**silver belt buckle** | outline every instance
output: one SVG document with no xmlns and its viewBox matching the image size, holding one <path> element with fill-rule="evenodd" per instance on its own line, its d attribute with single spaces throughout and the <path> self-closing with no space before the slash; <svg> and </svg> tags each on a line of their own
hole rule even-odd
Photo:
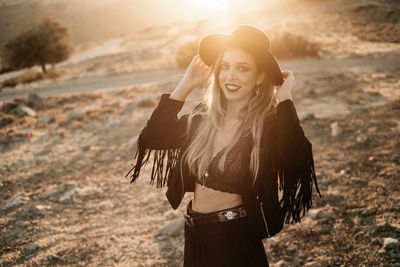
<svg viewBox="0 0 400 267">
<path fill-rule="evenodd" d="M 225 214 L 226 219 L 229 220 L 236 218 L 235 217 L 235 213 L 234 212 L 230 210 L 229 212 L 228 210 Z"/>
</svg>

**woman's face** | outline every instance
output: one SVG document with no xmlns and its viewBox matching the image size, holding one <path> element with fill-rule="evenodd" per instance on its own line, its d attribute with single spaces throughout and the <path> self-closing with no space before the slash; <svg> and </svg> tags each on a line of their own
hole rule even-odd
<svg viewBox="0 0 400 267">
<path fill-rule="evenodd" d="M 249 100 L 257 84 L 261 83 L 263 79 L 263 73 L 257 75 L 257 68 L 256 63 L 250 53 L 243 49 L 238 47 L 233 47 L 225 50 L 221 60 L 220 67 L 219 80 L 223 93 L 228 101 L 243 100 Z"/>
</svg>

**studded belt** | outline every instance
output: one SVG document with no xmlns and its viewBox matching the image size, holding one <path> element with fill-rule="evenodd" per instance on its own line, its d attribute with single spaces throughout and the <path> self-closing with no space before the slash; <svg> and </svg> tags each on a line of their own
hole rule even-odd
<svg viewBox="0 0 400 267">
<path fill-rule="evenodd" d="M 247 215 L 244 206 L 241 206 L 229 209 L 208 213 L 201 214 L 196 216 L 193 215 L 194 212 L 191 207 L 191 200 L 187 207 L 187 208 L 184 212 L 184 217 L 187 225 L 193 227 L 197 225 L 202 224 L 221 222 L 233 220 L 248 216 Z"/>
</svg>

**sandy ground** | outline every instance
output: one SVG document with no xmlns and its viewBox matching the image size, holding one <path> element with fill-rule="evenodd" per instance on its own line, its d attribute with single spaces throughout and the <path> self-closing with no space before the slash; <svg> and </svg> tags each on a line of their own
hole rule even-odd
<svg viewBox="0 0 400 267">
<path fill-rule="evenodd" d="M 154 29 L 140 37 L 128 39 L 109 49 L 94 48 L 78 60 L 62 66 L 70 75 L 57 81 L 47 81 L 3 90 L 0 94 L 3 111 L 7 103 L 31 105 L 33 112 L 23 117 L 0 111 L 3 122 L 8 121 L 0 129 L 0 266 L 76 265 L 81 266 L 181 266 L 183 253 L 182 211 L 193 195 L 188 193 L 177 211 L 171 209 L 165 197 L 165 189 L 156 189 L 148 185 L 149 166 L 145 168 L 140 179 L 133 186 L 125 176 L 134 154 L 136 138 L 158 102 L 161 93 L 172 91 L 184 71 L 173 68 L 170 54 L 173 48 L 165 34 Z M 277 236 L 263 241 L 271 266 L 397 266 L 400 261 L 399 189 L 400 158 L 398 152 L 400 145 L 400 45 L 390 33 L 384 42 L 374 42 L 375 32 L 361 34 L 357 25 L 346 16 L 339 16 L 327 6 L 317 6 L 323 1 L 304 1 L 307 8 L 321 11 L 321 15 L 299 16 L 285 22 L 286 27 L 294 27 L 311 38 L 324 43 L 324 49 L 320 59 L 296 59 L 281 61 L 282 69 L 293 69 L 298 87 L 294 93 L 294 100 L 306 134 L 313 144 L 315 166 L 322 198 L 314 193 L 314 207 L 300 224 L 288 225 Z M 189 112 L 201 92 L 199 88 L 190 95 L 181 113 Z M 42 104 L 28 99 L 27 92 L 37 92 L 41 99 Z M 199 25 L 186 25 L 174 31 L 189 33 Z M 170 224 L 169 235 L 161 234 L 159 228 Z M 337 11 L 341 8 L 346 12 L 345 6 L 335 5 Z M 375 25 L 375 20 L 367 25 Z"/>
</svg>

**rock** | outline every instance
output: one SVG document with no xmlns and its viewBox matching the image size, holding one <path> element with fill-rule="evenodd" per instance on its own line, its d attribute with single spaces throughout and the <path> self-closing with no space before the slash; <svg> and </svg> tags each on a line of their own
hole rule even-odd
<svg viewBox="0 0 400 267">
<path fill-rule="evenodd" d="M 308 216 L 312 218 L 318 219 L 322 219 L 324 218 L 329 219 L 330 217 L 330 215 L 323 210 L 321 209 L 317 209 L 313 208 L 315 209 L 311 209 L 307 212 L 306 216 Z"/>
<path fill-rule="evenodd" d="M 290 244 L 287 248 L 288 253 L 292 256 L 294 256 L 298 254 L 297 247 L 296 245 L 292 244 Z"/>
<path fill-rule="evenodd" d="M 36 112 L 31 108 L 24 105 L 18 105 L 18 107 L 16 109 L 16 115 L 19 117 L 29 116 L 32 117 L 36 117 Z"/>
<path fill-rule="evenodd" d="M 180 213 L 178 213 L 174 210 L 167 210 L 167 211 L 163 213 L 163 217 L 169 220 L 172 220 L 177 218 L 177 216 L 180 216 Z"/>
<path fill-rule="evenodd" d="M 27 227 L 27 226 L 23 221 L 19 220 L 17 220 L 14 225 L 17 227 L 22 228 L 23 229 Z"/>
<path fill-rule="evenodd" d="M 34 108 L 38 108 L 43 106 L 43 104 L 42 100 L 36 93 L 30 92 L 27 98 L 27 104 L 30 106 Z"/>
<path fill-rule="evenodd" d="M 13 216 L 15 219 L 24 220 L 30 220 L 35 219 L 39 217 L 43 217 L 44 216 L 44 212 L 39 209 L 34 205 L 30 204 L 32 205 L 24 206 L 22 209 L 22 210 L 17 213 Z"/>
<path fill-rule="evenodd" d="M 61 202 L 65 202 L 71 200 L 77 193 L 77 186 L 73 184 L 65 184 L 63 188 L 63 192 L 59 198 L 60 203 Z"/>
<path fill-rule="evenodd" d="M 11 113 L 17 108 L 18 104 L 13 102 L 6 102 L 8 103 L 4 103 L 2 107 L 2 111 L 9 114 Z"/>
<path fill-rule="evenodd" d="M 65 112 L 65 114 L 68 118 L 68 120 L 83 120 L 84 116 L 84 110 L 81 108 L 76 108 L 78 109 L 69 110 Z"/>
<path fill-rule="evenodd" d="M 267 243 L 268 243 L 270 247 L 271 245 L 271 248 L 275 248 L 278 247 L 278 243 L 275 239 L 271 238 L 267 239 Z"/>
<path fill-rule="evenodd" d="M 112 120 L 108 122 L 107 122 L 104 127 L 104 129 L 109 129 L 113 130 L 114 129 L 122 126 L 124 124 L 119 120 Z"/>
<path fill-rule="evenodd" d="M 359 144 L 365 144 L 367 142 L 368 138 L 365 136 L 359 136 L 356 138 L 356 142 Z"/>
<path fill-rule="evenodd" d="M 363 186 L 368 185 L 368 180 L 362 178 L 356 177 L 351 177 L 350 180 L 353 184 L 357 184 Z"/>
<path fill-rule="evenodd" d="M 23 203 L 24 200 L 26 196 L 24 192 L 19 192 L 15 194 L 9 199 L 8 199 L 3 207 L 3 211 L 4 210 L 12 209 L 18 206 Z"/>
<path fill-rule="evenodd" d="M 50 123 L 54 122 L 54 116 L 51 114 L 44 114 L 38 121 L 38 122 L 43 123 L 49 124 Z"/>
<path fill-rule="evenodd" d="M 178 218 L 174 220 L 165 225 L 161 226 L 157 231 L 156 236 L 160 235 L 167 236 L 176 236 L 180 234 L 184 229 L 184 226 L 185 222 L 184 218 Z"/>
<path fill-rule="evenodd" d="M 137 146 L 137 143 L 138 137 L 136 137 L 138 136 L 134 137 L 131 139 L 130 140 L 128 143 L 127 147 L 126 148 L 127 151 L 136 150 Z"/>
<path fill-rule="evenodd" d="M 384 247 L 386 251 L 394 249 L 395 250 L 399 249 L 400 247 L 400 242 L 396 239 L 389 237 L 387 237 L 383 239 L 383 247 Z"/>
<path fill-rule="evenodd" d="M 357 231 L 367 233 L 373 232 L 377 230 L 378 228 L 378 226 L 376 225 L 369 225 L 367 226 L 361 226 L 355 227 L 355 231 Z"/>
<path fill-rule="evenodd" d="M 21 229 L 11 229 L 11 230 L 4 232 L 0 235 L 0 241 L 2 244 L 6 244 L 15 241 L 13 240 L 17 240 L 22 233 L 20 230 Z"/>
<path fill-rule="evenodd" d="M 339 122 L 334 122 L 330 124 L 331 130 L 331 134 L 334 138 L 335 137 L 339 136 L 342 132 L 342 130 L 338 123 Z"/>
<path fill-rule="evenodd" d="M 22 245 L 21 252 L 24 256 L 25 255 L 35 254 L 39 248 L 39 245 L 38 245 L 34 243 L 29 243 L 27 244 L 23 246 Z"/>
<path fill-rule="evenodd" d="M 46 253 L 44 257 L 45 260 L 48 261 L 56 261 L 60 260 L 60 257 L 59 256 L 47 253 Z"/>
<path fill-rule="evenodd" d="M 46 134 L 40 136 L 36 138 L 34 142 L 32 143 L 35 144 L 43 144 L 51 140 L 52 136 L 50 134 L 46 133 Z"/>
<path fill-rule="evenodd" d="M 367 208 L 353 208 L 355 209 L 347 210 L 346 212 L 347 214 L 352 215 L 357 215 L 368 216 L 372 215 L 376 213 L 376 209 L 374 208 L 369 209 Z"/>
<path fill-rule="evenodd" d="M 334 194 L 336 193 L 332 192 L 330 193 L 326 196 L 327 200 L 331 205 L 339 206 L 343 205 L 341 204 L 343 200 L 343 196 L 342 196 L 338 194 Z"/>
</svg>

